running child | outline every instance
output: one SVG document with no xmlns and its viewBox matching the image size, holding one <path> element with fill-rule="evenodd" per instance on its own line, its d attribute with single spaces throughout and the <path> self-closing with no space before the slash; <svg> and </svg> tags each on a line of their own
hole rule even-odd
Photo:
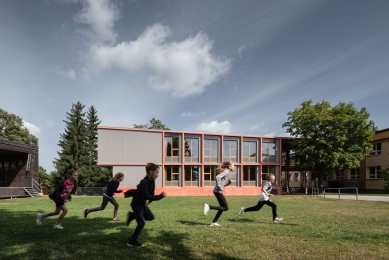
<svg viewBox="0 0 389 260">
<path fill-rule="evenodd" d="M 146 174 L 145 178 L 141 180 L 137 187 L 137 191 L 138 192 L 134 193 L 131 205 L 133 212 L 128 212 L 127 216 L 126 225 L 128 226 L 133 219 L 135 219 L 137 223 L 137 226 L 128 241 L 127 246 L 142 247 L 143 245 L 138 242 L 138 238 L 141 232 L 145 225 L 145 220 L 150 221 L 155 219 L 154 215 L 148 206 L 152 201 L 157 201 L 167 196 L 163 191 L 160 195 L 154 196 L 155 185 L 155 181 L 158 177 L 159 171 L 159 166 L 152 163 L 148 163 L 145 168 L 146 168 Z M 148 200 L 148 202 L 145 201 Z"/>
<path fill-rule="evenodd" d="M 262 193 L 259 198 L 258 204 L 255 206 L 245 209 L 243 206 L 238 214 L 242 214 L 246 212 L 254 211 L 258 211 L 265 205 L 269 205 L 272 209 L 273 221 L 274 223 L 278 223 L 282 221 L 284 219 L 282 218 L 278 218 L 277 215 L 277 205 L 268 198 L 275 195 L 271 194 L 272 184 L 275 180 L 275 175 L 273 174 L 269 174 L 266 176 L 266 180 L 262 185 Z"/>
<path fill-rule="evenodd" d="M 234 170 L 234 165 L 233 163 L 229 161 L 230 162 L 223 162 L 216 170 L 217 175 L 216 178 L 216 184 L 213 191 L 214 194 L 217 199 L 220 206 L 212 206 L 208 204 L 204 204 L 204 215 L 208 215 L 207 214 L 210 209 L 217 210 L 219 211 L 217 213 L 210 225 L 211 226 L 222 226 L 216 222 L 222 214 L 223 212 L 228 210 L 228 205 L 225 198 L 223 194 L 223 191 L 225 187 L 231 184 L 232 179 L 228 177 L 229 172 Z"/>
<path fill-rule="evenodd" d="M 109 202 L 113 204 L 114 208 L 113 221 L 120 221 L 120 220 L 117 216 L 119 205 L 113 196 L 115 192 L 116 193 L 120 193 L 124 191 L 122 190 L 117 190 L 118 186 L 119 188 L 120 181 L 121 183 L 124 179 L 124 174 L 120 172 L 119 172 L 114 175 L 114 176 L 110 182 L 108 183 L 107 188 L 103 195 L 103 200 L 101 205 L 102 206 L 90 209 L 84 209 L 83 212 L 84 217 L 87 218 L 88 214 L 95 211 L 100 211 L 105 209 L 108 203 Z"/>
<path fill-rule="evenodd" d="M 78 177 L 77 171 L 72 169 L 68 171 L 66 179 L 59 182 L 56 187 L 53 193 L 48 196 L 55 202 L 56 206 L 55 211 L 45 214 L 37 213 L 37 217 L 36 221 L 37 225 L 41 225 L 44 218 L 55 215 L 60 215 L 56 223 L 52 228 L 59 229 L 63 229 L 61 223 L 68 211 L 67 207 L 63 204 L 72 200 L 71 193 L 74 193 L 76 186 L 76 181 Z M 61 210 L 63 212 L 60 214 Z"/>
</svg>

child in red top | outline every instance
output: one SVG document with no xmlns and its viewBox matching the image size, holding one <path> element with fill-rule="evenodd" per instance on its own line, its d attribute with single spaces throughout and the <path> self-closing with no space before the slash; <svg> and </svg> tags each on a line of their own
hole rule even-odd
<svg viewBox="0 0 389 260">
<path fill-rule="evenodd" d="M 69 170 L 67 174 L 67 178 L 59 183 L 56 187 L 53 193 L 48 196 L 56 203 L 56 207 L 55 211 L 45 214 L 37 213 L 37 219 L 36 221 L 37 225 L 41 225 L 43 219 L 49 216 L 60 215 L 57 222 L 53 228 L 59 229 L 63 229 L 61 222 L 67 213 L 68 211 L 67 207 L 63 204 L 72 200 L 71 195 L 75 189 L 76 185 L 76 181 L 78 177 L 78 174 L 76 170 Z M 60 214 L 61 210 L 63 212 Z"/>
</svg>

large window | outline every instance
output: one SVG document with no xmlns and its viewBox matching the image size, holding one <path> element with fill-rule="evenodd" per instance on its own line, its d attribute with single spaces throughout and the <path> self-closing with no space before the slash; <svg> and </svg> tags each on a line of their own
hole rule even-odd
<svg viewBox="0 0 389 260">
<path fill-rule="evenodd" d="M 279 167 L 277 166 L 262 166 L 262 182 L 267 180 L 266 179 L 267 174 L 274 174 L 275 176 L 275 183 L 273 183 L 273 186 L 278 186 L 279 184 Z M 300 177 L 295 177 L 298 178 Z"/>
<path fill-rule="evenodd" d="M 377 167 L 371 167 L 367 168 L 369 169 L 369 179 L 380 179 L 380 173 L 381 167 L 379 166 L 375 166 Z"/>
<path fill-rule="evenodd" d="M 257 161 L 257 142 L 255 141 L 244 141 L 243 144 L 243 162 L 249 162 L 256 163 Z"/>
<path fill-rule="evenodd" d="M 344 176 L 343 171 L 339 170 L 336 170 L 336 180 L 343 180 L 344 178 Z"/>
<path fill-rule="evenodd" d="M 225 140 L 224 143 L 224 157 L 223 161 L 227 161 L 238 162 L 238 155 L 237 157 L 238 151 L 238 141 L 234 140 Z"/>
<path fill-rule="evenodd" d="M 204 177 L 204 186 L 215 186 L 216 182 L 215 180 L 216 172 L 216 166 L 204 166 L 204 173 L 203 171 Z"/>
<path fill-rule="evenodd" d="M 165 186 L 181 186 L 179 185 L 180 177 L 180 167 L 178 166 L 165 166 Z"/>
<path fill-rule="evenodd" d="M 232 179 L 232 181 L 230 185 L 233 186 L 238 186 L 239 184 L 239 179 L 238 181 L 239 175 L 239 167 L 237 166 L 235 166 L 233 171 L 230 171 L 230 176 L 228 177 Z"/>
<path fill-rule="evenodd" d="M 199 139 L 197 138 L 185 138 L 185 162 L 194 162 L 198 163 L 199 161 Z"/>
<path fill-rule="evenodd" d="M 381 153 L 381 143 L 377 143 L 379 144 L 375 144 L 373 145 L 373 149 L 374 150 L 370 151 L 370 155 L 380 155 Z"/>
<path fill-rule="evenodd" d="M 179 162 L 179 156 L 180 138 L 178 137 L 165 137 L 165 162 Z"/>
<path fill-rule="evenodd" d="M 256 185 L 257 177 L 256 179 L 257 173 L 257 166 L 243 166 L 243 186 L 256 186 Z"/>
<path fill-rule="evenodd" d="M 275 141 L 274 143 L 263 142 L 265 143 L 262 143 L 262 161 L 265 162 L 276 162 L 276 145 Z"/>
<path fill-rule="evenodd" d="M 185 166 L 185 186 L 199 186 L 200 174 L 200 167 L 198 166 Z"/>
<path fill-rule="evenodd" d="M 351 169 L 350 172 L 350 179 L 359 179 L 359 168 L 353 168 L 355 169 Z"/>
<path fill-rule="evenodd" d="M 204 162 L 218 162 L 218 140 L 216 139 L 205 139 L 204 142 Z"/>
</svg>

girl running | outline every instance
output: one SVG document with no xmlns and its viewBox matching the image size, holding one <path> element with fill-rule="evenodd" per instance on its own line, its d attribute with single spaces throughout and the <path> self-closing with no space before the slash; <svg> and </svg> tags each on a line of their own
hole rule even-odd
<svg viewBox="0 0 389 260">
<path fill-rule="evenodd" d="M 217 175 L 216 178 L 216 183 L 215 187 L 213 191 L 214 194 L 217 199 L 220 206 L 213 206 L 206 204 L 204 206 L 204 215 L 208 215 L 207 214 L 210 209 L 218 210 L 218 211 L 215 217 L 211 223 L 210 226 L 221 226 L 221 225 L 217 223 L 217 222 L 219 218 L 223 212 L 228 210 L 228 205 L 223 194 L 224 187 L 230 185 L 232 180 L 232 179 L 227 177 L 230 171 L 233 171 L 234 167 L 233 163 L 229 161 L 230 162 L 223 162 L 216 170 Z"/>
<path fill-rule="evenodd" d="M 266 176 L 266 180 L 262 185 L 262 193 L 260 197 L 257 205 L 249 208 L 246 208 L 242 207 L 239 213 L 240 214 L 247 212 L 254 211 L 258 211 L 265 205 L 272 207 L 273 222 L 276 223 L 282 222 L 283 218 L 277 218 L 277 214 L 276 209 L 277 209 L 277 205 L 268 198 L 275 195 L 271 194 L 272 184 L 275 180 L 275 175 L 273 174 L 269 174 Z"/>
<path fill-rule="evenodd" d="M 58 217 L 57 223 L 52 228 L 59 229 L 63 229 L 61 223 L 68 211 L 67 207 L 63 204 L 72 200 L 71 193 L 73 193 L 76 187 L 76 181 L 78 177 L 78 174 L 76 170 L 69 170 L 67 174 L 67 178 L 64 180 L 58 183 L 53 193 L 48 196 L 56 203 L 56 207 L 55 211 L 45 214 L 37 213 L 37 217 L 36 221 L 37 225 L 41 225 L 43 219 L 49 216 L 58 215 L 60 214 L 59 219 Z"/>
<path fill-rule="evenodd" d="M 92 212 L 96 211 L 100 211 L 105 209 L 108 203 L 109 202 L 113 204 L 114 206 L 114 210 L 113 221 L 120 221 L 120 220 L 117 216 L 119 205 L 113 196 L 115 192 L 116 193 L 120 193 L 124 191 L 122 190 L 117 190 L 121 181 L 123 181 L 124 177 L 124 174 L 120 172 L 117 172 L 107 186 L 107 188 L 103 195 L 103 200 L 101 206 L 99 207 L 94 208 L 90 209 L 84 209 L 83 212 L 85 218 L 87 218 L 87 215 Z"/>
</svg>

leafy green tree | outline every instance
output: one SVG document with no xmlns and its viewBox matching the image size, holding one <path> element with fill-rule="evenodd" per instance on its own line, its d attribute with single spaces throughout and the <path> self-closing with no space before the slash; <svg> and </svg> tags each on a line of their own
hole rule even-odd
<svg viewBox="0 0 389 260">
<path fill-rule="evenodd" d="M 0 139 L 8 140 L 30 145 L 38 145 L 38 138 L 31 134 L 28 129 L 24 126 L 22 118 L 19 117 L 13 114 L 11 114 L 0 108 Z"/>
<path fill-rule="evenodd" d="M 149 124 L 143 124 L 145 125 L 139 124 L 141 125 L 134 124 L 133 127 L 136 128 L 150 129 L 161 130 L 171 130 L 168 127 L 159 120 L 155 119 L 155 117 L 153 117 L 150 121 L 149 119 Z"/>
<path fill-rule="evenodd" d="M 389 168 L 385 168 L 387 169 L 381 169 L 380 172 L 380 178 L 385 181 L 384 191 L 385 193 L 389 193 Z"/>
<path fill-rule="evenodd" d="M 288 112 L 288 121 L 282 125 L 290 135 L 297 138 L 291 142 L 291 147 L 295 152 L 300 161 L 300 170 L 310 170 L 313 179 L 319 178 L 319 186 L 322 178 L 334 170 L 343 170 L 358 167 L 361 161 L 372 147 L 371 142 L 374 135 L 373 127 L 374 123 L 368 120 L 369 114 L 366 108 L 356 109 L 352 103 L 346 104 L 341 102 L 336 106 L 332 107 L 330 103 L 325 101 L 313 105 L 311 101 L 302 102 L 302 107 L 296 109 L 292 112 Z"/>
<path fill-rule="evenodd" d="M 63 120 L 66 125 L 64 133 L 60 134 L 59 146 L 61 147 L 61 151 L 58 154 L 59 158 L 54 160 L 53 162 L 56 168 L 56 175 L 52 177 L 54 178 L 54 182 L 57 182 L 65 177 L 69 169 L 76 169 L 80 176 L 80 181 L 78 182 L 80 186 L 83 186 L 82 177 L 83 173 L 83 169 L 88 163 L 88 155 L 86 147 L 86 134 L 87 124 L 85 118 L 85 112 L 83 112 L 84 106 L 79 102 L 75 103 L 77 104 L 72 104 L 71 113 L 67 112 L 66 120 Z"/>
<path fill-rule="evenodd" d="M 43 183 L 49 186 L 52 186 L 52 181 L 52 177 L 51 175 L 47 173 L 46 169 L 42 168 L 44 167 L 39 166 L 38 170 L 39 174 L 39 182 L 42 183 Z"/>
</svg>

